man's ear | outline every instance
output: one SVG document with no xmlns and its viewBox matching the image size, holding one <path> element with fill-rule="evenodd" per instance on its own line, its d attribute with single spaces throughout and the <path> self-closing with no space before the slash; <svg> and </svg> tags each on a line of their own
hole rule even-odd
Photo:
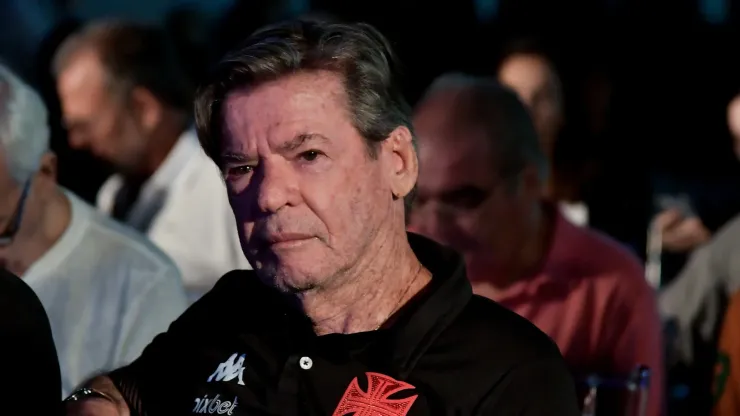
<svg viewBox="0 0 740 416">
<path fill-rule="evenodd" d="M 57 181 L 57 158 L 55 154 L 51 151 L 47 151 L 42 157 L 40 163 L 39 173 L 51 179 L 55 182 Z"/>
<path fill-rule="evenodd" d="M 136 87 L 130 92 L 129 103 L 130 109 L 138 122 L 139 126 L 144 132 L 149 133 L 155 129 L 163 115 L 164 110 L 158 99 L 147 89 L 140 87 Z"/>
<path fill-rule="evenodd" d="M 391 132 L 389 136 L 383 143 L 384 152 L 388 157 L 388 163 L 387 170 L 389 175 L 392 194 L 394 199 L 402 199 L 412 191 L 417 180 L 419 169 L 417 155 L 413 143 L 413 137 L 411 132 L 406 126 L 399 126 Z"/>
</svg>

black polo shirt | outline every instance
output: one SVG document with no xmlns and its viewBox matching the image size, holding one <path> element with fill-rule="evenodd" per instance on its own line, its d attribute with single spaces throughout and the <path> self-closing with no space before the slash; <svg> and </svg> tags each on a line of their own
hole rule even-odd
<svg viewBox="0 0 740 416">
<path fill-rule="evenodd" d="M 460 257 L 428 240 L 410 234 L 409 239 L 418 258 L 434 274 L 430 284 L 400 312 L 390 329 L 362 333 L 316 336 L 308 319 L 289 305 L 281 295 L 261 283 L 252 271 L 234 271 L 224 276 L 215 287 L 152 342 L 135 362 L 110 374 L 135 413 L 151 415 L 219 414 L 224 415 L 382 415 L 386 416 L 441 415 L 578 415 L 574 384 L 555 344 L 528 321 L 484 298 L 472 295 Z"/>
</svg>

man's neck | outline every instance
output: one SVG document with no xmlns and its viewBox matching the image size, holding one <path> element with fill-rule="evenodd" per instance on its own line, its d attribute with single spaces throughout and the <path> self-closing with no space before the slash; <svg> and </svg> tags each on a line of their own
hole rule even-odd
<svg viewBox="0 0 740 416">
<path fill-rule="evenodd" d="M 25 209 L 24 216 L 19 228 L 10 245 L 6 247 L 0 247 L 0 263 L 16 275 L 21 276 L 50 249 L 52 248 L 67 229 L 71 221 L 71 208 L 69 200 L 61 190 L 55 186 L 47 192 L 43 191 L 29 194 Z"/>
<path fill-rule="evenodd" d="M 170 114 L 165 119 L 152 135 L 151 143 L 146 154 L 146 158 L 140 166 L 139 172 L 125 175 L 127 180 L 138 182 L 146 180 L 157 171 L 167 158 L 182 134 L 186 129 L 186 122 L 185 118 L 176 114 Z"/>
<path fill-rule="evenodd" d="M 313 290 L 300 295 L 299 300 L 305 313 L 314 323 L 315 332 L 320 335 L 332 333 L 352 333 L 370 331 L 378 329 L 406 303 L 418 293 L 431 280 L 431 275 L 420 263 L 409 246 L 405 232 L 402 227 L 400 232 L 386 236 L 378 236 L 363 253 L 363 257 L 354 268 L 336 279 L 337 284 L 330 288 Z"/>
</svg>

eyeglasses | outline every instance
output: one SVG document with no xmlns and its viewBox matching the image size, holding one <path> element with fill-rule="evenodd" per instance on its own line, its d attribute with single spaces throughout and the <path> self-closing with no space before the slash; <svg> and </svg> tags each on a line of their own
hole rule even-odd
<svg viewBox="0 0 740 416">
<path fill-rule="evenodd" d="M 21 225 L 25 205 L 30 188 L 31 180 L 29 179 L 25 183 L 18 203 L 15 210 L 10 218 L 9 224 L 4 232 L 0 233 L 0 246 L 7 246 L 11 244 Z"/>
</svg>

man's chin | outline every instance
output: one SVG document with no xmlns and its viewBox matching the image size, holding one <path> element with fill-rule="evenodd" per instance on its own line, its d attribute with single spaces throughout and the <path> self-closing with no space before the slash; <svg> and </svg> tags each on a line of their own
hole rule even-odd
<svg viewBox="0 0 740 416">
<path fill-rule="evenodd" d="M 255 271 L 263 283 L 287 294 L 297 294 L 314 290 L 320 286 L 319 282 L 314 278 L 310 272 L 295 270 L 286 270 L 281 267 L 275 267 L 272 265 L 256 265 Z"/>
</svg>

